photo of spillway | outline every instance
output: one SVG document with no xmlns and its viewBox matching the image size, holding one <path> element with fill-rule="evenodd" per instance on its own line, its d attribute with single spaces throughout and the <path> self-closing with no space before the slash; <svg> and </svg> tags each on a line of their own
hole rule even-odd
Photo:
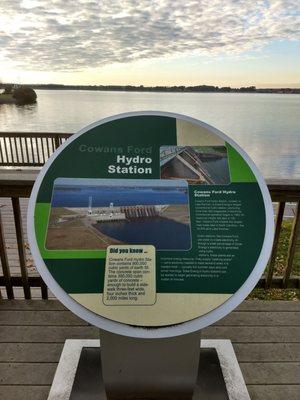
<svg viewBox="0 0 300 400">
<path fill-rule="evenodd" d="M 160 146 L 160 157 L 161 179 L 185 179 L 190 184 L 230 184 L 230 175 L 228 163 L 227 150 L 225 146 Z"/>
<path fill-rule="evenodd" d="M 85 179 L 57 178 L 54 185 L 45 247 L 50 250 L 87 250 L 106 249 L 108 245 L 125 244 L 140 244 L 153 245 L 158 250 L 188 250 L 191 246 L 190 224 L 187 182 L 182 180 L 171 180 L 149 179 L 145 180 L 133 179 Z"/>
</svg>

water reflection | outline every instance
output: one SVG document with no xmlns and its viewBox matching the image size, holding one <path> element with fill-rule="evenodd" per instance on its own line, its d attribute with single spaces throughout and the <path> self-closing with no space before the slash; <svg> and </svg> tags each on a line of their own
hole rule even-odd
<svg viewBox="0 0 300 400">
<path fill-rule="evenodd" d="M 9 105 L 0 105 L 0 121 L 1 131 L 17 131 L 74 132 L 91 122 L 118 113 L 141 110 L 159 110 L 186 114 L 204 121 L 222 130 L 239 143 L 250 155 L 262 171 L 265 177 L 288 178 L 300 178 L 300 134 L 299 130 L 300 122 L 300 95 L 212 93 L 152 93 L 110 92 L 37 90 L 38 100 L 36 104 L 23 106 Z"/>
<path fill-rule="evenodd" d="M 0 104 L 0 121 L 1 131 L 37 131 L 35 128 L 35 124 L 38 117 L 38 103 L 34 103 L 32 104 L 21 105 L 19 104 Z"/>
</svg>

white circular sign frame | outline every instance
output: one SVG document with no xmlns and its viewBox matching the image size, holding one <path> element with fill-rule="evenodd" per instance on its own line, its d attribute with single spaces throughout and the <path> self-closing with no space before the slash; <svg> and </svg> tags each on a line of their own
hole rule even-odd
<svg viewBox="0 0 300 400">
<path fill-rule="evenodd" d="M 244 150 L 239 147 L 234 141 L 222 132 L 207 124 L 191 117 L 175 113 L 155 111 L 138 111 L 118 114 L 90 124 L 82 129 L 76 134 L 73 135 L 60 146 L 47 161 L 38 176 L 33 187 L 28 207 L 27 220 L 27 224 L 28 238 L 32 255 L 35 261 L 37 269 L 46 284 L 52 292 L 65 306 L 78 316 L 89 323 L 104 330 L 120 335 L 138 338 L 147 338 L 151 339 L 173 337 L 198 331 L 214 323 L 228 314 L 243 301 L 255 286 L 262 274 L 266 266 L 271 253 L 272 248 L 274 231 L 273 208 L 269 192 L 264 180 L 260 172 L 254 163 Z M 55 280 L 52 276 L 44 262 L 39 250 L 35 234 L 34 221 L 34 213 L 37 195 L 41 184 L 46 173 L 55 159 L 69 144 L 80 136 L 93 128 L 111 121 L 128 117 L 141 116 L 147 116 L 145 115 L 164 116 L 179 119 L 192 123 L 207 129 L 227 142 L 239 152 L 250 167 L 256 178 L 261 191 L 265 207 L 266 224 L 264 240 L 260 254 L 255 266 L 243 285 L 227 300 L 219 306 L 206 314 L 189 321 L 175 325 L 156 328 L 146 327 L 137 327 L 114 321 L 98 315 L 84 307 L 69 296 Z"/>
</svg>

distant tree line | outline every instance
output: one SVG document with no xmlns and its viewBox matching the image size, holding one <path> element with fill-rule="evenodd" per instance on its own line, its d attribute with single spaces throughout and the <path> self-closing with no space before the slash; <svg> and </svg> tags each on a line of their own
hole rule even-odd
<svg viewBox="0 0 300 400">
<path fill-rule="evenodd" d="M 118 91 L 141 92 L 172 92 L 193 93 L 206 92 L 229 93 L 231 92 L 236 93 L 285 93 L 300 94 L 300 88 L 263 88 L 259 89 L 254 86 L 236 88 L 232 88 L 228 86 L 221 87 L 209 85 L 185 86 L 147 86 L 141 85 L 137 86 L 131 85 L 74 85 L 52 84 L 34 84 L 32 85 L 22 85 L 22 87 L 28 86 L 35 89 L 66 90 L 80 90 L 103 91 Z M 0 88 L 3 88 L 8 85 L 15 85 L 13 84 L 0 84 Z"/>
</svg>

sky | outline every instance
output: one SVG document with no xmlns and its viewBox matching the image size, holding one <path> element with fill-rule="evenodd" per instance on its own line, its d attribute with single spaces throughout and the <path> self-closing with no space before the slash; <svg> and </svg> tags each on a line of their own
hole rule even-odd
<svg viewBox="0 0 300 400">
<path fill-rule="evenodd" d="M 258 87 L 300 87 L 300 0 L 106 0 L 97 1 L 83 0 L 70 1 L 62 0 L 0 0 L 0 82 L 33 83 L 142 85 L 198 85 L 203 84 L 236 87 L 254 85 Z"/>
</svg>

